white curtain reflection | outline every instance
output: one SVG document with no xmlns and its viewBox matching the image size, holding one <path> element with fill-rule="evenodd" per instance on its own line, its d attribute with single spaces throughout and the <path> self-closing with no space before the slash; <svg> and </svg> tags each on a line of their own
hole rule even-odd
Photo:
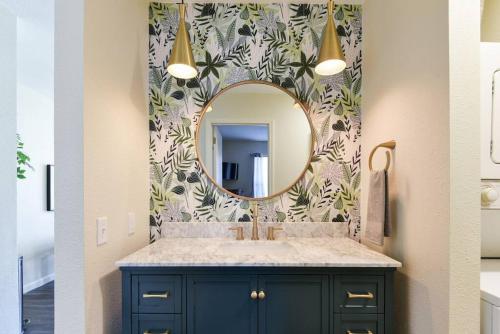
<svg viewBox="0 0 500 334">
<path fill-rule="evenodd" d="M 268 197 L 268 157 L 258 156 L 254 156 L 254 167 L 253 184 L 253 188 L 254 192 L 253 197 Z"/>
</svg>

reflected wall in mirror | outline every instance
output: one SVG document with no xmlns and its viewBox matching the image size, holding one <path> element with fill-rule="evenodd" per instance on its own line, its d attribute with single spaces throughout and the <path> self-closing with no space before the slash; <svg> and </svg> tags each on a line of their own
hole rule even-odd
<svg viewBox="0 0 500 334">
<path fill-rule="evenodd" d="M 224 191 L 241 198 L 252 199 L 263 199 L 278 195 L 286 191 L 297 182 L 307 169 L 312 154 L 313 142 L 311 122 L 302 104 L 295 99 L 291 93 L 278 86 L 265 82 L 248 81 L 238 83 L 223 90 L 210 101 L 204 109 L 196 133 L 196 144 L 198 156 L 203 169 L 215 184 Z"/>
</svg>

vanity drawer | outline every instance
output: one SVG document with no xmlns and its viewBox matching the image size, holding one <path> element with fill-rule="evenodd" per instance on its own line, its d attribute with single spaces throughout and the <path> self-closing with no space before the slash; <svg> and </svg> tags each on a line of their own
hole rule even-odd
<svg viewBox="0 0 500 334">
<path fill-rule="evenodd" d="M 132 318 L 132 334 L 182 334 L 182 315 L 170 314 L 135 314 Z"/>
<path fill-rule="evenodd" d="M 334 313 L 384 313 L 384 276 L 341 276 L 334 276 Z"/>
<path fill-rule="evenodd" d="M 334 322 L 334 334 L 384 334 L 384 315 L 380 314 L 336 314 Z"/>
<path fill-rule="evenodd" d="M 182 313 L 182 276 L 178 275 L 141 275 L 132 277 L 132 313 Z"/>
</svg>

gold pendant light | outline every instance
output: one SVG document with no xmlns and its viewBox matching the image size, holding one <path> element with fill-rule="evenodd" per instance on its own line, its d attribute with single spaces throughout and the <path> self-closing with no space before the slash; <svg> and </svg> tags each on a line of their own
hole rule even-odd
<svg viewBox="0 0 500 334">
<path fill-rule="evenodd" d="M 318 57 L 318 61 L 315 70 L 316 73 L 324 76 L 333 75 L 343 71 L 346 66 L 345 58 L 341 47 L 334 21 L 333 14 L 334 5 L 333 0 L 328 0 L 328 14 L 326 26 L 323 33 L 321 46 Z"/>
<path fill-rule="evenodd" d="M 180 79 L 191 79 L 197 76 L 198 72 L 193 55 L 190 42 L 189 34 L 186 28 L 185 17 L 185 6 L 182 2 L 179 6 L 179 25 L 172 51 L 167 67 L 167 71 L 173 76 Z"/>
</svg>

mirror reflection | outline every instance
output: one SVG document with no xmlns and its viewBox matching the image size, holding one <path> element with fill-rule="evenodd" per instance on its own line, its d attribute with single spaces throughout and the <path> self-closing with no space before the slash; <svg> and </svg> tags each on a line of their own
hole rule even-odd
<svg viewBox="0 0 500 334">
<path fill-rule="evenodd" d="M 309 120 L 305 112 L 292 96 L 277 86 L 252 82 L 230 87 L 220 93 L 208 104 L 198 126 L 197 137 L 197 151 L 204 170 L 218 187 L 237 196 L 255 199 L 264 198 L 276 195 L 287 190 L 301 177 L 309 162 L 312 149 L 312 134 Z"/>
</svg>

